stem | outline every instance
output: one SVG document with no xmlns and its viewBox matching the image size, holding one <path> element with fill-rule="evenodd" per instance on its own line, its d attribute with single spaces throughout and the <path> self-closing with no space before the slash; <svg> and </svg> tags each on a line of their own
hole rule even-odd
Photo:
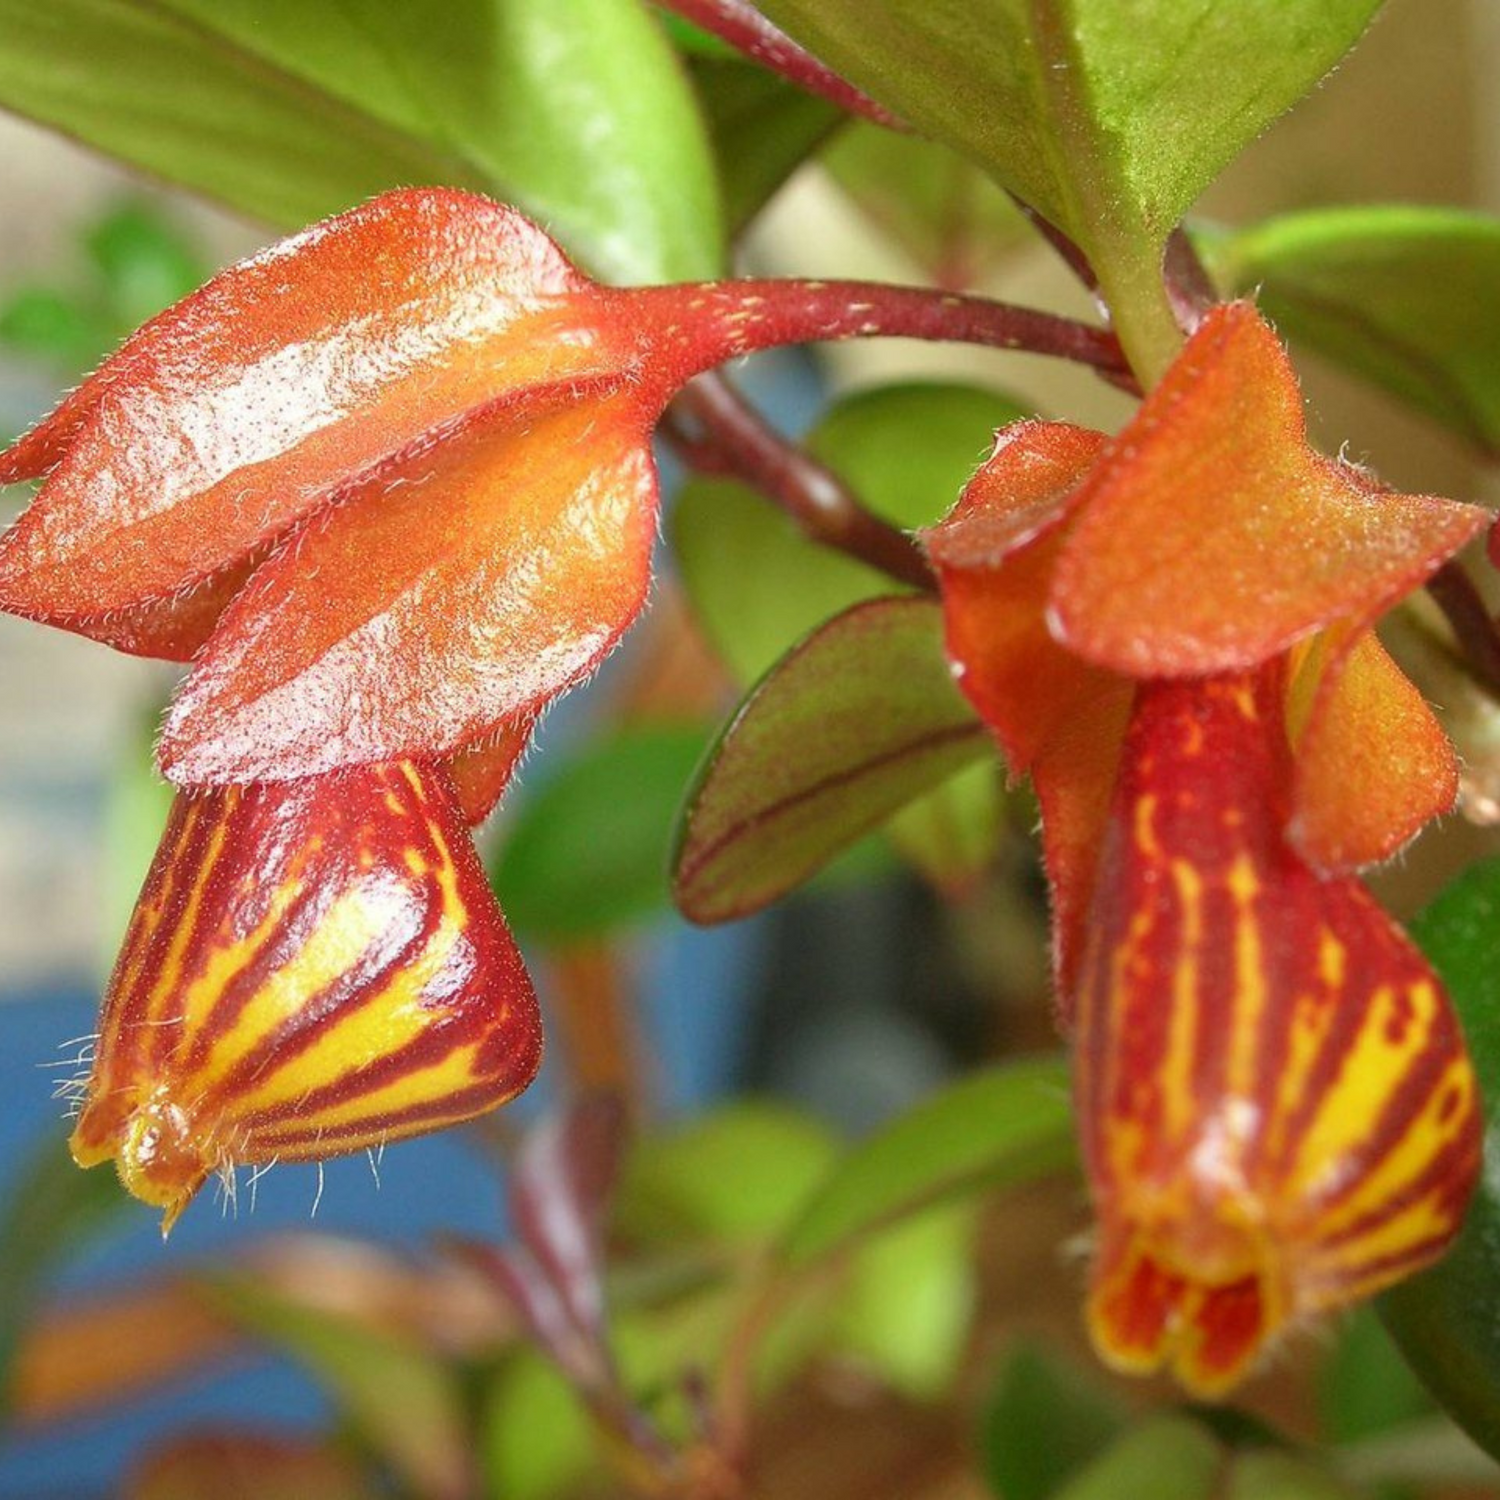
<svg viewBox="0 0 1500 1500">
<path fill-rule="evenodd" d="M 1183 338 L 1158 259 L 1153 255 L 1130 254 L 1110 255 L 1101 252 L 1095 262 L 1099 277 L 1101 297 L 1109 309 L 1112 323 L 1120 344 L 1141 387 L 1148 390 L 1158 382 L 1182 350 Z"/>
<path fill-rule="evenodd" d="M 1427 590 L 1446 618 L 1474 677 L 1494 696 L 1500 697 L 1500 631 L 1476 585 L 1460 564 L 1451 560 L 1440 567 L 1428 582 Z"/>
<path fill-rule="evenodd" d="M 1129 372 L 1118 340 L 1107 330 L 1065 317 L 989 299 L 881 283 L 777 279 L 678 284 L 635 288 L 626 293 L 644 327 L 657 332 L 663 372 L 673 386 L 728 360 L 779 345 L 870 337 L 896 337 L 955 342 L 1048 355 L 1073 360 L 1115 377 Z"/>
<path fill-rule="evenodd" d="M 666 431 L 685 458 L 700 471 L 733 473 L 777 503 L 811 541 L 842 552 L 890 576 L 894 581 L 928 591 L 935 589 L 935 579 L 921 551 L 907 534 L 865 509 L 837 475 L 774 430 L 721 373 L 700 375 L 683 389 L 670 408 Z M 682 429 L 689 424 L 700 432 Z"/>
<path fill-rule="evenodd" d="M 746 0 L 658 0 L 662 6 L 727 43 L 741 53 L 809 93 L 822 97 L 849 113 L 861 116 L 885 127 L 905 130 L 904 122 L 821 62 L 778 28 Z"/>
</svg>

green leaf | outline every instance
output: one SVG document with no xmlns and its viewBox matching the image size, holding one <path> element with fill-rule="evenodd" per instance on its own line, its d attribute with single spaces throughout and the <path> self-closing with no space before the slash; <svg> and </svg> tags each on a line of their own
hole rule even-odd
<svg viewBox="0 0 1500 1500">
<path fill-rule="evenodd" d="M 1090 1462 L 1118 1437 L 1126 1421 L 1121 1403 L 1085 1372 L 1035 1345 L 1023 1342 L 1014 1347 L 1001 1364 L 985 1413 L 983 1435 L 986 1474 L 995 1493 L 1004 1500 L 1047 1500 L 1078 1470 Z"/>
<path fill-rule="evenodd" d="M 696 84 L 717 160 L 726 225 L 731 235 L 744 228 L 790 176 L 846 118 L 835 105 L 792 86 L 762 68 L 741 60 L 726 49 L 726 55 L 695 56 L 689 69 Z"/>
<path fill-rule="evenodd" d="M 694 922 L 715 922 L 739 918 L 777 899 L 890 814 L 970 762 L 991 753 L 987 736 L 953 683 L 943 652 L 941 610 L 931 598 L 868 599 L 829 622 L 792 650 L 750 693 L 708 756 L 688 796 L 673 855 L 673 893 L 679 907 Z"/>
<path fill-rule="evenodd" d="M 479 1458 L 488 1494 L 508 1500 L 541 1500 L 572 1489 L 596 1466 L 592 1425 L 576 1394 L 555 1366 L 533 1349 L 520 1349 L 507 1357 L 487 1382 L 480 1419 Z"/>
<path fill-rule="evenodd" d="M 108 347 L 111 335 L 110 324 L 103 309 L 86 304 L 82 299 L 52 286 L 23 286 L 14 291 L 0 308 L 0 345 L 24 357 L 43 359 L 56 369 L 72 375 L 87 369 Z"/>
<path fill-rule="evenodd" d="M 919 1401 L 937 1401 L 950 1391 L 968 1343 L 978 1292 L 974 1261 L 975 1217 L 972 1204 L 960 1203 L 921 1213 L 871 1238 L 852 1256 L 842 1288 L 833 1302 L 833 1326 L 826 1337 L 830 1349 L 867 1367 L 886 1385 Z"/>
<path fill-rule="evenodd" d="M 1274 4 L 1231 4 L 1207 0 L 993 0 L 987 4 L 933 4 L 931 0 L 765 0 L 762 9 L 825 62 L 922 131 L 961 150 L 1072 237 L 1091 258 L 1122 324 L 1135 321 L 1142 300 L 1151 301 L 1158 361 L 1176 338 L 1160 295 L 1159 259 L 1165 238 L 1194 200 L 1232 158 L 1330 69 L 1363 32 L 1381 0 L 1279 0 Z"/>
<path fill-rule="evenodd" d="M 1225 1452 L 1204 1427 L 1184 1416 L 1164 1415 L 1147 1420 L 1113 1445 L 1056 1494 L 1056 1500 L 1219 1500 Z"/>
<path fill-rule="evenodd" d="M 1359 1441 L 1402 1426 L 1433 1411 L 1431 1400 L 1392 1342 L 1391 1338 L 1370 1307 L 1361 1307 L 1342 1325 L 1337 1342 L 1319 1369 L 1318 1402 L 1324 1430 L 1334 1442 L 1345 1443 Z"/>
<path fill-rule="evenodd" d="M 1224 1500 L 1361 1500 L 1357 1492 L 1309 1458 L 1290 1452 L 1272 1449 L 1237 1453 L 1230 1468 L 1227 1485 L 1214 1491 L 1215 1497 L 1222 1495 Z"/>
<path fill-rule="evenodd" d="M 819 159 L 839 186 L 876 228 L 911 257 L 923 278 L 946 289 L 959 290 L 977 285 L 1016 245 L 1032 238 L 1023 216 L 1003 190 L 969 160 L 937 142 L 884 129 L 866 121 L 854 121 L 823 149 Z"/>
<path fill-rule="evenodd" d="M 781 1104 L 758 1101 L 738 1101 L 719 1108 L 670 1133 L 641 1139 L 630 1154 L 614 1206 L 613 1227 L 628 1239 L 671 1246 L 705 1240 L 730 1242 L 766 1239 L 781 1229 L 841 1154 L 839 1142 L 821 1122 Z"/>
<path fill-rule="evenodd" d="M 852 1150 L 839 1163 L 804 1208 L 777 1248 L 780 1262 L 791 1269 L 824 1258 L 922 1208 L 968 1192 L 1017 1184 L 1063 1169 L 1075 1159 L 1066 1067 L 1052 1058 L 1016 1060 L 976 1073 L 942 1090 Z"/>
<path fill-rule="evenodd" d="M 741 685 L 749 685 L 806 633 L 857 601 L 891 592 L 888 577 L 842 554 L 809 542 L 788 520 L 751 489 L 730 480 L 696 480 L 683 487 L 669 527 L 687 591 L 713 645 Z M 838 474 L 870 509 L 897 526 L 913 529 L 933 523 L 947 512 L 989 449 L 994 430 L 1024 415 L 1022 408 L 1003 394 L 964 384 L 915 382 L 863 390 L 835 402 L 806 437 L 806 448 Z"/>
<path fill-rule="evenodd" d="M 896 813 L 885 825 L 885 833 L 902 855 L 936 888 L 956 899 L 969 892 L 991 866 L 1007 829 L 1000 762 L 989 757 L 975 762 Z"/>
<path fill-rule="evenodd" d="M 1450 1252 L 1434 1266 L 1390 1290 L 1379 1301 L 1382 1316 L 1410 1364 L 1445 1409 L 1492 1456 L 1500 1457 L 1500 858 L 1475 865 L 1449 887 L 1410 924 L 1411 933 L 1443 979 L 1458 1012 L 1488 1110 L 1484 1168 L 1462 1232 Z"/>
<path fill-rule="evenodd" d="M 490 865 L 491 881 L 513 926 L 521 936 L 552 942 L 575 942 L 599 937 L 669 910 L 668 849 L 671 827 L 708 742 L 708 730 L 695 725 L 655 725 L 623 729 L 593 740 L 564 760 L 548 762 L 546 778 L 525 795 L 516 818 Z"/>
<path fill-rule="evenodd" d="M 171 304 L 188 295 L 209 277 L 211 268 L 186 235 L 176 229 L 159 211 L 143 201 L 126 201 L 108 212 L 86 231 L 85 244 L 88 256 L 103 284 L 115 323 L 115 336 L 120 338 Z"/>
<path fill-rule="evenodd" d="M 121 1221 L 132 1204 L 112 1171 L 82 1171 L 73 1163 L 60 1131 L 48 1135 L 34 1150 L 7 1195 L 0 1216 L 0 1263 L 5 1269 L 0 1281 L 0 1407 L 9 1404 L 14 1355 L 19 1335 L 35 1309 L 38 1293 L 67 1257 Z"/>
<path fill-rule="evenodd" d="M 430 1352 L 406 1338 L 373 1329 L 365 1323 L 281 1296 L 244 1275 L 223 1275 L 205 1284 L 215 1305 L 242 1326 L 291 1355 L 317 1378 L 345 1413 L 363 1441 L 421 1494 L 442 1497 L 471 1494 L 469 1445 L 463 1396 L 456 1375 Z"/>
<path fill-rule="evenodd" d="M 446 184 L 481 189 L 515 202 L 546 223 L 583 261 L 608 278 L 642 281 L 710 276 L 720 265 L 718 210 L 707 143 L 689 88 L 667 41 L 635 0 L 405 0 L 349 0 L 333 8 L 286 0 L 161 0 L 147 7 L 124 0 L 0 0 L 0 103 L 149 171 L 282 227 L 300 226 L 400 183 Z"/>
<path fill-rule="evenodd" d="M 1238 292 L 1256 292 L 1258 302 L 1284 333 L 1433 417 L 1492 455 L 1500 453 L 1500 296 L 1500 219 L 1454 209 L 1404 205 L 1320 209 L 1280 217 L 1238 233 L 1203 240 L 1217 280 Z"/>
</svg>

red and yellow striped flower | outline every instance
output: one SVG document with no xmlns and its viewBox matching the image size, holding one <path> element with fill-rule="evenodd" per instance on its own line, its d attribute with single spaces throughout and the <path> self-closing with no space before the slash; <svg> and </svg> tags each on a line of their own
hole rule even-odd
<svg viewBox="0 0 1500 1500">
<path fill-rule="evenodd" d="M 126 1188 L 162 1211 L 168 1229 L 207 1177 L 247 1165 L 328 1157 L 449 1125 L 496 1107 L 526 1088 L 540 1064 L 541 1032 L 533 990 L 470 840 L 452 778 L 443 770 L 404 761 L 286 783 L 179 794 L 106 993 L 87 1099 L 72 1138 L 73 1156 L 86 1168 L 113 1158 Z"/>
<path fill-rule="evenodd" d="M 1095 1343 L 1114 1365 L 1147 1372 L 1166 1362 L 1191 1391 L 1212 1397 L 1231 1387 L 1276 1333 L 1299 1320 L 1369 1295 L 1435 1259 L 1456 1234 L 1478 1170 L 1481 1133 L 1475 1078 L 1447 998 L 1424 960 L 1354 878 L 1317 876 L 1284 837 L 1294 776 L 1284 721 L 1283 661 L 1250 675 L 1140 687 L 1102 849 L 1076 1000 L 1076 1093 L 1083 1149 L 1100 1230 L 1088 1316 Z"/>
<path fill-rule="evenodd" d="M 1079 1127 L 1099 1228 L 1088 1321 L 1101 1355 L 1126 1370 L 1168 1366 L 1196 1393 L 1226 1391 L 1288 1325 L 1361 1298 L 1435 1258 L 1456 1233 L 1478 1169 L 1479 1130 L 1473 1074 L 1439 981 L 1349 871 L 1393 852 L 1456 796 L 1455 757 L 1430 711 L 1378 644 L 1372 622 L 1485 524 L 1479 509 L 1430 497 L 1397 495 L 1306 447 L 1297 385 L 1281 346 L 1248 304 L 1216 309 L 1119 437 L 1027 422 L 1007 430 L 949 518 L 926 538 L 942 584 L 949 653 L 964 690 L 991 727 L 1014 773 L 1034 777 L 1053 899 L 1057 983 L 1063 1020 L 1074 1032 Z"/>
</svg>

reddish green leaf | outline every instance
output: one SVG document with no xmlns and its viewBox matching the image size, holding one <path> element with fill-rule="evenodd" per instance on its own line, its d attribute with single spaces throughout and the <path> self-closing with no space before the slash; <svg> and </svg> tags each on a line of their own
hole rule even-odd
<svg viewBox="0 0 1500 1500">
<path fill-rule="evenodd" d="M 989 753 L 986 734 L 953 685 L 941 649 L 941 614 L 932 600 L 876 599 L 854 606 L 798 644 L 753 690 L 723 734 L 690 793 L 674 859 L 674 894 L 682 911 L 696 922 L 723 921 L 749 914 L 800 883 L 861 834 L 971 761 Z"/>
<path fill-rule="evenodd" d="M 326 1444 L 298 1438 L 237 1430 L 203 1431 L 174 1439 L 156 1449 L 140 1464 L 125 1486 L 124 1500 L 372 1500 L 379 1492 L 348 1457 Z"/>
</svg>

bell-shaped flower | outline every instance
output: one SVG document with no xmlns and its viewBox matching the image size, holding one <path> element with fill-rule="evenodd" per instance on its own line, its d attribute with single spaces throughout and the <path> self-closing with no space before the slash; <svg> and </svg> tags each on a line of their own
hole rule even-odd
<svg viewBox="0 0 1500 1500">
<path fill-rule="evenodd" d="M 1083 1153 L 1098 1225 L 1087 1317 L 1096 1347 L 1112 1365 L 1145 1373 L 1165 1364 L 1196 1394 L 1218 1396 L 1236 1383 L 1285 1328 L 1369 1296 L 1436 1259 L 1456 1235 L 1478 1174 L 1482 1131 L 1476 1080 L 1447 997 L 1426 962 L 1355 878 L 1315 874 L 1284 837 L 1294 777 L 1284 719 L 1283 660 L 1245 675 L 1142 685 L 1132 716 L 1099 860 L 1075 1003 L 1075 1094 Z"/>
<path fill-rule="evenodd" d="M 1129 1369 L 1169 1363 L 1194 1390 L 1221 1393 L 1289 1322 L 1357 1299 L 1432 1259 L 1455 1233 L 1477 1169 L 1477 1117 L 1470 1066 L 1438 981 L 1347 871 L 1390 854 L 1455 799 L 1454 755 L 1430 710 L 1377 643 L 1372 622 L 1485 524 L 1478 508 L 1394 493 L 1307 448 L 1295 380 L 1278 342 L 1249 306 L 1218 308 L 1117 438 L 1037 421 L 1006 429 L 952 514 L 925 539 L 941 581 L 949 653 L 963 689 L 994 732 L 1013 774 L 1034 778 L 1054 907 L 1055 966 L 1062 1019 L 1075 1030 L 1080 1134 L 1101 1231 L 1089 1322 L 1103 1354 Z"/>
<path fill-rule="evenodd" d="M 541 1061 L 541 1029 L 532 987 L 473 848 L 451 777 L 441 768 L 400 762 L 298 781 L 179 794 L 106 992 L 93 1064 L 72 1141 L 73 1156 L 85 1168 L 113 1159 L 127 1189 L 163 1211 L 166 1230 L 209 1176 L 231 1179 L 236 1167 L 326 1158 L 460 1122 L 507 1101 L 527 1086 Z"/>
</svg>

